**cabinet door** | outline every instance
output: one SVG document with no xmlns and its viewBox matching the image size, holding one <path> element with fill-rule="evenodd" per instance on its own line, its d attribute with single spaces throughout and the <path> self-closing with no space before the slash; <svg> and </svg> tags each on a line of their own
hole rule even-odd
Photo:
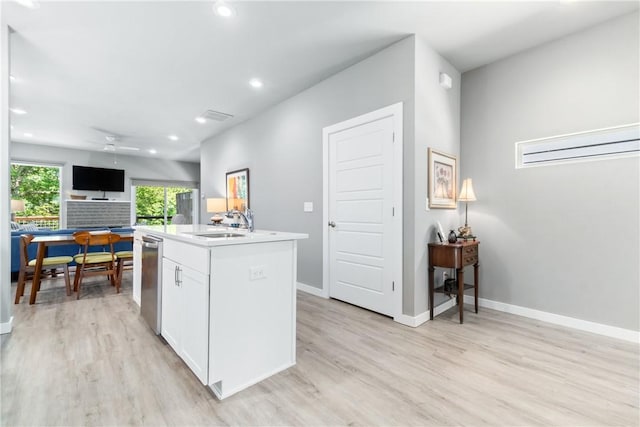
<svg viewBox="0 0 640 427">
<path fill-rule="evenodd" d="M 177 279 L 177 264 L 167 258 L 163 258 L 162 279 L 162 307 L 161 334 L 173 349 L 176 353 L 180 354 L 181 333 L 183 326 L 183 301 L 180 288 Z"/>
<path fill-rule="evenodd" d="M 184 266 L 180 266 L 179 276 L 181 281 L 181 290 L 184 303 L 182 337 L 180 356 L 205 386 L 208 378 L 209 342 L 209 276 Z"/>
<path fill-rule="evenodd" d="M 133 246 L 133 298 L 136 303 L 140 306 L 141 302 L 141 284 L 142 252 L 142 248 L 140 240 L 135 240 Z"/>
</svg>

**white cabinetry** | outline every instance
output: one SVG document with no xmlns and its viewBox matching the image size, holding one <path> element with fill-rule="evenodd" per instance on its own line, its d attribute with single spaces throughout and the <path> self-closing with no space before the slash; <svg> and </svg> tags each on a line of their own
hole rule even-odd
<svg viewBox="0 0 640 427">
<path fill-rule="evenodd" d="M 208 376 L 209 334 L 209 250 L 204 248 L 173 241 L 165 240 L 164 248 L 162 286 L 162 321 L 161 334 L 174 350 L 185 362 L 203 384 L 207 383 Z"/>
<path fill-rule="evenodd" d="M 183 300 L 177 277 L 179 265 L 167 258 L 163 258 L 162 285 L 162 309 L 161 334 L 171 347 L 180 355 L 180 347 L 182 324 L 181 313 L 183 304 Z"/>
<path fill-rule="evenodd" d="M 142 247 L 141 236 L 138 232 L 134 233 L 133 252 L 133 299 L 140 307 L 141 301 L 141 278 L 142 256 Z"/>
</svg>

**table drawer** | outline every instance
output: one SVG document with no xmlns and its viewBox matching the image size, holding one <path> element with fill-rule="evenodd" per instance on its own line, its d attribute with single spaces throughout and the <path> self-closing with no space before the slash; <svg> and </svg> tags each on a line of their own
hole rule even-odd
<svg viewBox="0 0 640 427">
<path fill-rule="evenodd" d="M 476 255 L 463 255 L 462 264 L 464 266 L 473 265 L 477 263 L 478 261 L 478 256 Z"/>
<path fill-rule="evenodd" d="M 467 246 L 463 247 L 462 251 L 463 259 L 465 259 L 468 257 L 474 256 L 477 257 L 478 255 L 478 245 L 474 245 L 472 246 Z"/>
</svg>

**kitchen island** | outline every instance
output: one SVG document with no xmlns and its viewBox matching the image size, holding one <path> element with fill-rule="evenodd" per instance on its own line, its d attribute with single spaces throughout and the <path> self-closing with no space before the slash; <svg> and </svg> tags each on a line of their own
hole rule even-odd
<svg viewBox="0 0 640 427">
<path fill-rule="evenodd" d="M 135 241 L 146 235 L 162 239 L 161 318 L 160 332 L 163 337 L 203 384 L 209 387 L 219 399 L 225 398 L 295 364 L 296 352 L 296 274 L 297 240 L 308 238 L 306 234 L 267 231 L 257 230 L 251 233 L 246 230 L 199 225 L 172 225 L 168 226 L 135 226 Z M 140 300 L 141 262 L 134 262 L 134 299 Z"/>
</svg>

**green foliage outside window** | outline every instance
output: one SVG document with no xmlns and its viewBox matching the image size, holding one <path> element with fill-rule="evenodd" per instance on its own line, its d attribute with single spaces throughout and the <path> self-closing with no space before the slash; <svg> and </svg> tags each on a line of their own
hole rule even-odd
<svg viewBox="0 0 640 427">
<path fill-rule="evenodd" d="M 37 166 L 17 164 L 12 164 L 10 169 L 11 181 L 11 199 L 20 200 L 25 200 L 25 211 L 16 213 L 17 217 L 24 216 L 58 216 L 60 209 L 60 182 L 59 177 L 60 169 L 56 167 Z"/>
<path fill-rule="evenodd" d="M 152 216 L 164 217 L 164 187 L 157 187 L 141 186 L 136 188 L 136 214 L 139 219 L 138 222 L 150 225 L 161 225 L 164 223 L 163 219 L 145 219 L 139 217 Z M 176 214 L 176 195 L 180 193 L 191 192 L 191 189 L 178 187 L 167 187 L 167 215 L 169 219 Z"/>
</svg>

